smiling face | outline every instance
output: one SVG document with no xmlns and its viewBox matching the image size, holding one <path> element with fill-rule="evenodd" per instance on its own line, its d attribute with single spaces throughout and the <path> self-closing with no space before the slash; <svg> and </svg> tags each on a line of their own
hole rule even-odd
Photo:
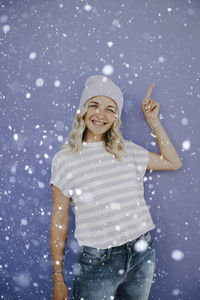
<svg viewBox="0 0 200 300">
<path fill-rule="evenodd" d="M 104 139 L 104 135 L 111 127 L 114 121 L 118 116 L 117 115 L 117 105 L 114 100 L 106 96 L 95 96 L 90 99 L 88 104 L 88 108 L 86 113 L 84 117 L 84 119 L 87 129 L 86 138 L 86 142 L 95 142 L 100 141 Z"/>
</svg>

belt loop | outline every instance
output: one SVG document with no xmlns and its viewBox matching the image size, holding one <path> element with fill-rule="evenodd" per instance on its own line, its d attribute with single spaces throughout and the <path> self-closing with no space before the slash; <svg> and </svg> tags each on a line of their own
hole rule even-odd
<svg viewBox="0 0 200 300">
<path fill-rule="evenodd" d="M 84 246 L 82 245 L 79 246 L 79 251 L 77 252 L 82 253 L 83 251 Z"/>
<path fill-rule="evenodd" d="M 134 244 L 132 242 L 134 241 L 130 241 L 126 243 L 126 247 L 129 252 L 132 248 L 132 244 Z"/>
<path fill-rule="evenodd" d="M 109 259 L 112 251 L 112 247 L 109 248 L 108 247 L 106 252 L 108 252 L 106 254 L 108 259 Z"/>
</svg>

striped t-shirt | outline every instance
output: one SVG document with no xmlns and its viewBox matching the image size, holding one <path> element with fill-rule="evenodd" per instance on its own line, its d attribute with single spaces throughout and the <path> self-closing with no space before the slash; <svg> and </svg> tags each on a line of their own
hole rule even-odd
<svg viewBox="0 0 200 300">
<path fill-rule="evenodd" d="M 80 245 L 84 245 L 96 248 L 103 249 L 115 246 L 119 246 L 131 240 L 135 239 L 141 235 L 155 228 L 154 224 L 144 198 L 143 177 L 145 173 L 148 161 L 148 150 L 130 141 L 124 139 L 127 156 L 124 156 L 122 163 L 116 160 L 114 156 L 106 151 L 103 145 L 103 141 L 97 142 L 83 143 L 83 148 L 78 156 L 74 157 L 69 149 L 61 149 L 53 157 L 51 168 L 51 178 L 50 182 L 59 188 L 66 197 L 70 198 L 70 204 L 75 216 L 75 231 L 74 235 Z"/>
</svg>

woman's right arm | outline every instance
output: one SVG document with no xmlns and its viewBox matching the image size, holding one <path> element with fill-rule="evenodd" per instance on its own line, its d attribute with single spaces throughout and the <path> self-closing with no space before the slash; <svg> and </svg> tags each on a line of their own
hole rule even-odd
<svg viewBox="0 0 200 300">
<path fill-rule="evenodd" d="M 51 252 L 53 268 L 53 272 L 58 271 L 62 272 L 64 255 L 65 251 L 65 247 L 67 238 L 69 223 L 69 205 L 70 199 L 63 195 L 62 191 L 58 188 L 52 184 L 53 202 L 53 211 L 51 221 L 51 232 L 50 236 L 51 246 Z M 56 284 L 59 282 L 64 283 L 64 279 L 62 273 L 53 274 L 54 288 L 53 295 L 53 299 L 58 300 L 68 299 L 68 292 L 65 284 Z"/>
</svg>

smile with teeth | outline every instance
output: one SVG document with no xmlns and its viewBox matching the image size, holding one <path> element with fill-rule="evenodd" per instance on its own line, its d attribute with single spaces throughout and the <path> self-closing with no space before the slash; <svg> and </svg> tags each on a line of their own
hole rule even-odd
<svg viewBox="0 0 200 300">
<path fill-rule="evenodd" d="M 99 122 L 95 120 L 92 120 L 92 122 L 95 126 L 102 127 L 105 125 L 107 124 L 103 122 Z"/>
</svg>

